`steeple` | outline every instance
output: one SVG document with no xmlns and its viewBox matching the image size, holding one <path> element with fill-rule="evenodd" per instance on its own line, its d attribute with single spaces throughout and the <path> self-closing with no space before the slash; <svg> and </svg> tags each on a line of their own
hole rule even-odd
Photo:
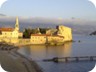
<svg viewBox="0 0 96 72">
<path fill-rule="evenodd" d="M 16 19 L 15 30 L 19 31 L 19 21 L 17 16 Z"/>
</svg>

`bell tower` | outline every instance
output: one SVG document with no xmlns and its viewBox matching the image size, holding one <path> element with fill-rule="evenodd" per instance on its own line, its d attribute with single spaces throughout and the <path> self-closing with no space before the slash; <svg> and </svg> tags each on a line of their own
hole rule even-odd
<svg viewBox="0 0 96 72">
<path fill-rule="evenodd" d="M 19 22 L 18 17 L 16 17 L 16 21 L 15 28 L 16 31 L 19 31 Z"/>
</svg>

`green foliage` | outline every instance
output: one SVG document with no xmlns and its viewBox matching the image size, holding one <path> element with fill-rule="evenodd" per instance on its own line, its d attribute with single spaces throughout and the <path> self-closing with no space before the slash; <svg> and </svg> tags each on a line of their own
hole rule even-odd
<svg viewBox="0 0 96 72">
<path fill-rule="evenodd" d="M 23 38 L 30 38 L 31 34 L 31 30 L 29 29 L 25 29 L 25 31 L 23 33 Z"/>
<path fill-rule="evenodd" d="M 46 29 L 42 28 L 40 28 L 41 35 L 42 34 L 46 34 Z"/>
<path fill-rule="evenodd" d="M 25 29 L 23 33 L 23 38 L 30 38 L 31 36 L 31 34 L 36 34 L 41 33 L 42 34 L 46 34 L 46 30 L 49 30 L 45 28 L 39 28 L 33 29 L 27 28 L 29 29 Z"/>
<path fill-rule="evenodd" d="M 31 29 L 31 34 L 36 34 L 40 32 L 38 29 Z"/>
</svg>

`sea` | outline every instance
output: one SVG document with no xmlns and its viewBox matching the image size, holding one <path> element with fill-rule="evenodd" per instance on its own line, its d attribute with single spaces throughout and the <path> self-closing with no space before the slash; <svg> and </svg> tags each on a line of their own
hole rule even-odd
<svg viewBox="0 0 96 72">
<path fill-rule="evenodd" d="M 51 59 L 55 57 L 61 58 L 64 57 L 73 57 L 88 56 L 96 56 L 96 36 L 84 35 L 80 35 L 74 34 L 73 37 L 74 42 L 70 42 L 63 44 L 65 45 L 59 46 L 52 46 L 38 45 L 34 45 L 22 46 L 18 51 L 18 52 L 26 57 L 31 59 L 33 60 L 39 65 L 43 72 L 88 72 L 93 69 L 96 63 L 96 61 L 84 61 L 74 62 L 76 61 L 72 62 L 58 62 L 58 63 L 51 61 L 45 62 L 42 60 L 47 59 Z"/>
</svg>

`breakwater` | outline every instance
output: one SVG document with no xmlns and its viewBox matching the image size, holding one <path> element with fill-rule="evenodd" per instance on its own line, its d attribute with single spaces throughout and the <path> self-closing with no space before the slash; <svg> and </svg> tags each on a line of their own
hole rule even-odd
<svg viewBox="0 0 96 72">
<path fill-rule="evenodd" d="M 60 57 L 55 57 L 51 59 L 44 59 L 43 61 L 47 62 L 51 61 L 56 63 L 61 62 L 74 62 L 87 61 L 96 61 L 96 56 L 80 56 L 82 57 L 79 56 L 77 57 L 64 57 L 58 58 Z"/>
</svg>

